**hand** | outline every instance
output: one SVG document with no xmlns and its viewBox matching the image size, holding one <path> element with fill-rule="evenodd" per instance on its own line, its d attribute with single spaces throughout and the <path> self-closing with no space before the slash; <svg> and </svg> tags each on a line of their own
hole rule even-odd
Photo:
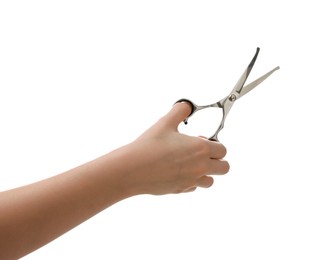
<svg viewBox="0 0 325 260">
<path fill-rule="evenodd" d="M 131 180 L 141 189 L 140 193 L 159 194 L 177 193 L 193 191 L 198 187 L 207 188 L 213 184 L 213 178 L 209 175 L 220 175 L 229 172 L 229 166 L 228 162 L 222 159 L 226 154 L 226 149 L 221 143 L 210 141 L 204 138 L 187 136 L 178 132 L 178 125 L 190 114 L 191 109 L 188 103 L 176 103 L 170 111 L 155 124 L 130 145 L 133 146 L 133 158 L 128 162 L 133 164 L 133 170 Z"/>
</svg>

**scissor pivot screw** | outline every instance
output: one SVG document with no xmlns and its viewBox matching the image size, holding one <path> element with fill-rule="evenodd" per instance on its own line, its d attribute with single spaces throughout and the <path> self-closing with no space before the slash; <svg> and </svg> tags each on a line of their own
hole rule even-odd
<svg viewBox="0 0 325 260">
<path fill-rule="evenodd" d="M 236 100 L 236 96 L 233 94 L 232 93 L 229 97 L 229 100 L 233 102 Z"/>
</svg>

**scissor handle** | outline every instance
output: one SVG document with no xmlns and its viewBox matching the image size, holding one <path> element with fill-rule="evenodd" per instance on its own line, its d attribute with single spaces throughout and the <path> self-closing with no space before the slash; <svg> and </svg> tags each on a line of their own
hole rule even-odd
<svg viewBox="0 0 325 260">
<path fill-rule="evenodd" d="M 217 136 L 219 132 L 223 127 L 223 125 L 225 117 L 225 113 L 223 105 L 224 105 L 224 99 L 220 101 L 209 105 L 201 106 L 196 105 L 195 103 L 188 99 L 182 98 L 175 102 L 175 104 L 177 103 L 186 102 L 190 104 L 191 106 L 191 112 L 189 115 L 183 122 L 186 124 L 188 123 L 188 118 L 193 115 L 193 114 L 199 110 L 211 107 L 215 107 L 220 108 L 223 110 L 223 116 L 221 124 L 219 126 L 217 131 L 209 138 L 208 138 L 209 140 L 219 142 Z"/>
</svg>

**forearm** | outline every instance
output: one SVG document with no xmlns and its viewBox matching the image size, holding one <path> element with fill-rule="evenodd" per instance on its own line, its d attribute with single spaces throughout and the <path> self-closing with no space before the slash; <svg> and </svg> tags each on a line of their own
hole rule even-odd
<svg viewBox="0 0 325 260">
<path fill-rule="evenodd" d="M 0 259 L 17 258 L 22 256 L 44 245 L 98 213 L 104 209 L 121 200 L 134 195 L 133 191 L 123 179 L 127 177 L 128 171 L 125 161 L 125 155 L 123 148 L 64 173 L 36 183 L 4 192 L 0 195 Z"/>
</svg>

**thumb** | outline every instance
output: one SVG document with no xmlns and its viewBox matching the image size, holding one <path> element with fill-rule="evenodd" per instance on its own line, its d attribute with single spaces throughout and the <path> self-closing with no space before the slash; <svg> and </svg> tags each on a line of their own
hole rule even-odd
<svg viewBox="0 0 325 260">
<path fill-rule="evenodd" d="M 179 102 L 175 104 L 174 104 L 173 108 L 169 111 L 165 117 L 166 121 L 167 119 L 167 124 L 171 126 L 173 129 L 177 130 L 179 124 L 183 121 L 190 115 L 192 111 L 192 107 L 191 106 L 188 102 Z"/>
</svg>

